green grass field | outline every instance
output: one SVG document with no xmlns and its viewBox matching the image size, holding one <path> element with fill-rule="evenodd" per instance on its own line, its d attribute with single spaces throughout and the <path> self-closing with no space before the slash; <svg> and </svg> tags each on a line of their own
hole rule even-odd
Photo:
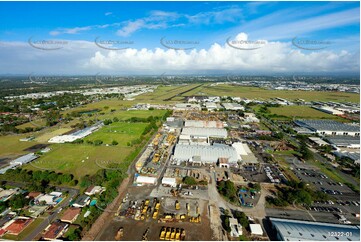
<svg viewBox="0 0 361 242">
<path fill-rule="evenodd" d="M 51 151 L 45 154 L 35 161 L 23 167 L 32 170 L 44 169 L 53 170 L 57 172 L 69 173 L 74 175 L 78 179 L 83 176 L 89 174 L 93 174 L 98 170 L 107 166 L 108 163 L 121 163 L 130 155 L 134 152 L 136 148 L 127 146 L 127 142 L 140 138 L 145 128 L 148 124 L 146 123 L 128 123 L 118 122 L 104 127 L 84 139 L 93 141 L 99 139 L 103 141 L 103 145 L 99 146 L 84 144 L 50 144 Z M 48 139 L 63 132 L 70 130 L 70 126 L 78 122 L 78 118 L 70 122 L 70 123 L 44 129 L 38 132 L 30 133 L 23 135 L 0 136 L 0 158 L 4 158 L 8 157 L 13 158 L 28 153 L 25 149 L 41 143 L 46 144 Z M 103 102 L 97 105 L 108 105 L 109 109 L 106 110 L 104 115 L 99 115 L 98 118 L 102 120 L 109 118 L 112 119 L 116 117 L 121 120 L 125 120 L 132 117 L 147 118 L 150 116 L 162 116 L 167 112 L 164 110 L 140 110 L 133 111 L 119 110 L 114 112 L 110 112 L 111 108 L 116 106 L 121 101 L 117 100 L 112 100 L 108 102 Z M 18 140 L 28 136 L 35 136 L 35 140 L 28 142 L 22 142 Z M 114 139 L 118 142 L 118 146 L 107 146 L 104 144 L 110 144 Z M 84 120 L 95 118 L 83 115 Z M 94 107 L 93 103 L 90 107 Z"/>
<path fill-rule="evenodd" d="M 267 99 L 279 97 L 288 99 L 292 100 L 299 99 L 303 99 L 307 101 L 327 101 L 348 102 L 360 103 L 360 98 L 359 94 L 340 92 L 330 92 L 308 91 L 297 91 L 275 90 L 268 90 L 260 88 L 255 87 L 237 86 L 222 84 L 217 86 L 205 86 L 199 91 L 201 91 L 209 95 L 228 96 L 235 96 L 247 98 Z"/>
<path fill-rule="evenodd" d="M 271 114 L 281 115 L 284 116 L 291 118 L 296 118 L 315 119 L 331 119 L 336 120 L 343 121 L 344 119 L 337 116 L 325 113 L 312 108 L 307 106 L 283 106 L 279 107 L 272 107 L 268 108 L 271 112 Z"/>
<path fill-rule="evenodd" d="M 27 135 L 16 135 L 0 136 L 0 158 L 3 157 L 10 157 L 17 156 L 28 153 L 30 152 L 24 151 L 24 150 L 34 145 L 38 144 L 39 143 L 33 141 L 27 142 L 23 142 L 18 140 L 20 139 L 29 136 L 29 134 Z"/>
<path fill-rule="evenodd" d="M 183 92 L 185 92 L 182 96 L 188 96 L 188 92 L 191 92 L 192 89 L 200 85 L 201 84 L 189 84 L 191 85 L 187 85 L 165 86 L 160 86 L 152 93 L 147 93 L 140 95 L 135 98 L 135 102 L 136 101 L 144 103 L 158 103 L 162 104 L 167 103 L 173 103 L 182 99 L 182 97 L 181 96 L 173 98 L 172 97 L 173 97 Z M 170 101 L 164 101 L 164 99 L 170 99 L 168 98 L 172 98 Z"/>
<path fill-rule="evenodd" d="M 170 103 L 182 101 L 185 96 L 200 95 L 223 96 L 237 96 L 237 97 L 254 99 L 265 100 L 278 97 L 284 98 L 292 100 L 299 99 L 303 99 L 307 101 L 328 101 L 351 102 L 359 103 L 359 94 L 340 92 L 329 92 L 307 91 L 296 91 L 274 90 L 268 90 L 263 88 L 243 86 L 224 84 L 217 85 L 207 84 L 200 85 L 198 84 L 187 84 L 189 85 L 171 86 L 159 86 L 153 93 L 148 93 L 137 96 L 134 101 L 146 103 L 168 103 L 162 100 L 173 97 L 170 102 Z M 175 95 L 184 92 L 184 93 L 178 96 Z"/>
<path fill-rule="evenodd" d="M 156 116 L 160 117 L 164 115 L 166 112 L 166 110 L 132 110 L 128 111 L 123 111 L 107 112 L 103 115 L 99 115 L 98 118 L 101 119 L 112 119 L 115 117 L 116 117 L 120 120 L 124 120 L 128 119 L 132 117 L 145 118 L 152 116 L 156 117 Z M 83 117 L 86 119 L 87 119 L 87 117 Z"/>
<path fill-rule="evenodd" d="M 55 144 L 51 146 L 51 151 L 47 153 L 43 156 L 24 167 L 25 169 L 34 170 L 52 170 L 58 172 L 73 174 L 76 179 L 80 179 L 82 176 L 94 174 L 98 170 L 104 167 L 108 163 L 121 163 L 125 158 L 128 155 L 135 149 L 131 147 L 111 146 L 97 146 L 82 144 L 84 145 L 76 144 Z"/>
<path fill-rule="evenodd" d="M 86 142 L 88 140 L 92 141 L 97 140 L 101 140 L 106 144 L 110 144 L 114 140 L 118 142 L 118 146 L 122 146 L 126 147 L 128 142 L 135 139 L 139 138 L 148 124 L 146 123 L 125 123 L 119 122 L 117 123 L 112 123 L 111 125 L 105 126 L 98 131 L 92 134 L 85 138 Z"/>
</svg>

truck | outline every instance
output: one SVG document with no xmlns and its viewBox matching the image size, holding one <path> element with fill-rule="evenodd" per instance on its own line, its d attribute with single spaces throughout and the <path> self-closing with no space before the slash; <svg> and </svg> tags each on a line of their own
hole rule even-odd
<svg viewBox="0 0 361 242">
<path fill-rule="evenodd" d="M 175 240 L 176 230 L 175 228 L 172 228 L 171 237 L 170 235 L 170 240 L 174 241 Z"/>
<path fill-rule="evenodd" d="M 170 240 L 171 230 L 171 228 L 167 228 L 167 230 L 165 240 Z"/>
<path fill-rule="evenodd" d="M 116 241 L 119 241 L 123 236 L 123 231 L 124 231 L 123 227 L 120 227 L 116 234 L 114 238 L 115 238 Z"/>
<path fill-rule="evenodd" d="M 166 231 L 166 227 L 164 227 L 161 229 L 160 236 L 160 240 L 164 240 L 165 239 Z"/>
<path fill-rule="evenodd" d="M 176 210 L 180 210 L 180 204 L 178 200 L 176 200 L 175 204 L 175 208 Z"/>
</svg>

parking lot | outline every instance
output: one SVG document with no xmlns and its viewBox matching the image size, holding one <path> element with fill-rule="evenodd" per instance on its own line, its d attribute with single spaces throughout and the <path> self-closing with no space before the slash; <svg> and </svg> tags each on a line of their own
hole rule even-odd
<svg viewBox="0 0 361 242">
<path fill-rule="evenodd" d="M 346 217 L 346 224 L 348 220 L 353 223 L 359 223 L 359 219 L 355 216 L 360 213 L 360 202 L 359 195 L 352 191 L 350 188 L 343 184 L 338 182 L 335 182 L 321 172 L 316 170 L 309 167 L 301 166 L 295 166 L 294 172 L 299 179 L 305 182 L 316 189 L 326 194 L 330 197 L 330 200 L 322 202 L 320 201 L 315 201 L 313 205 L 307 208 L 312 215 L 317 219 L 322 218 L 330 218 L 337 221 L 336 217 L 341 214 Z M 345 223 L 345 221 L 340 221 L 340 223 Z"/>
</svg>

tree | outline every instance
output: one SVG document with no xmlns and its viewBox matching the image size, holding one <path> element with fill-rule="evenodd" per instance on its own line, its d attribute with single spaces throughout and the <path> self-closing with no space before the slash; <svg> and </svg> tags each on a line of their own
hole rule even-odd
<svg viewBox="0 0 361 242">
<path fill-rule="evenodd" d="M 112 144 L 114 146 L 118 145 L 118 143 L 115 139 L 114 141 L 113 139 Z"/>
<path fill-rule="evenodd" d="M 103 142 L 102 140 L 94 140 L 93 144 L 96 146 L 98 146 L 104 143 Z"/>
<path fill-rule="evenodd" d="M 249 221 L 245 213 L 237 210 L 237 211 L 234 212 L 234 216 L 243 227 L 245 228 L 249 227 Z"/>
<path fill-rule="evenodd" d="M 103 121 L 104 125 L 108 125 L 112 123 L 112 120 L 110 119 L 106 119 Z"/>
<path fill-rule="evenodd" d="M 68 233 L 67 239 L 69 239 L 71 241 L 80 241 L 81 237 L 81 230 L 82 229 L 78 228 L 74 230 L 69 234 Z"/>
<path fill-rule="evenodd" d="M 113 122 L 119 122 L 119 118 L 115 117 L 113 118 Z"/>
<path fill-rule="evenodd" d="M 300 146 L 299 151 L 301 154 L 303 159 L 308 160 L 312 160 L 313 158 L 313 154 L 308 148 L 305 142 L 301 142 Z"/>
<path fill-rule="evenodd" d="M 193 177 L 187 176 L 185 178 L 184 176 L 183 182 L 184 184 L 189 185 L 196 185 L 197 183 L 196 181 Z"/>
</svg>

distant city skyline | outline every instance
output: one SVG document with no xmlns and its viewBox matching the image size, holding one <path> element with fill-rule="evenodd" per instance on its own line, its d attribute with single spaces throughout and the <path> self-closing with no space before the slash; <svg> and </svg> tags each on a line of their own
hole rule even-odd
<svg viewBox="0 0 361 242">
<path fill-rule="evenodd" d="M 354 2 L 0 2 L 0 19 L 3 24 L 0 27 L 0 75 L 16 75 L 30 73 L 41 75 L 92 75 L 98 72 L 104 75 L 160 75 L 165 72 L 169 75 L 223 74 L 266 75 L 277 75 L 297 73 L 308 75 L 332 75 L 337 74 L 358 75 L 360 71 L 360 31 L 360 2 Z"/>
</svg>

